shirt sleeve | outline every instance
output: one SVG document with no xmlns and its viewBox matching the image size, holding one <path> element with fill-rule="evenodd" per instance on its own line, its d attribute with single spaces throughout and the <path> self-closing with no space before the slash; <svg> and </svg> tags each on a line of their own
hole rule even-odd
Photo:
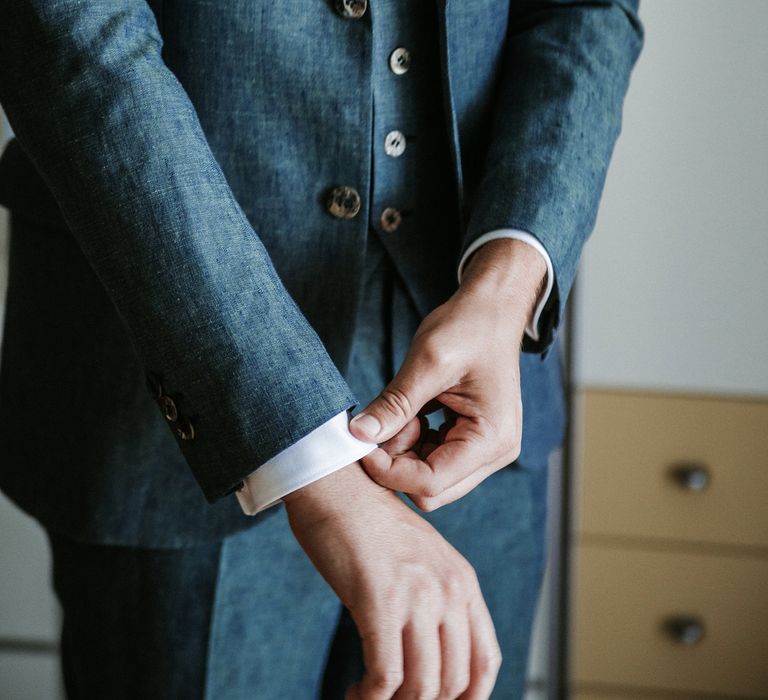
<svg viewBox="0 0 768 700">
<path fill-rule="evenodd" d="M 544 308 L 553 288 L 554 275 L 552 262 L 549 255 L 544 247 L 538 239 L 530 233 L 515 229 L 505 228 L 490 231 L 478 237 L 466 250 L 459 263 L 457 272 L 459 285 L 461 281 L 464 266 L 470 255 L 488 241 L 503 238 L 510 238 L 520 240 L 532 246 L 541 254 L 545 261 L 547 270 L 546 277 L 546 285 L 539 298 L 524 332 L 534 341 L 538 341 L 540 337 L 539 328 L 539 322 Z"/>
<path fill-rule="evenodd" d="M 267 461 L 245 479 L 241 488 L 235 493 L 245 515 L 254 515 L 280 502 L 282 497 L 360 459 L 377 447 L 377 443 L 372 443 L 359 440 L 348 429 L 350 417 L 349 411 L 342 411 Z"/>
</svg>

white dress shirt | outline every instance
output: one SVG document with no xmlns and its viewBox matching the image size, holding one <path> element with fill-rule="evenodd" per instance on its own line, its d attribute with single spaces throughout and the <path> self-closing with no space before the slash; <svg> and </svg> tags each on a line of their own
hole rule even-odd
<svg viewBox="0 0 768 700">
<path fill-rule="evenodd" d="M 372 443 L 359 440 L 349 430 L 350 413 L 343 411 L 273 457 L 248 476 L 236 494 L 244 514 L 253 515 L 279 502 L 282 497 L 360 459 L 377 447 L 377 443 Z M 553 287 L 554 275 L 551 260 L 544 247 L 532 234 L 514 229 L 498 229 L 482 235 L 468 247 L 458 265 L 457 276 L 460 284 L 464 266 L 470 255 L 482 245 L 491 240 L 502 238 L 511 238 L 521 240 L 535 248 L 544 258 L 547 268 L 546 285 L 536 305 L 525 331 L 534 341 L 539 340 L 539 318 Z"/>
</svg>

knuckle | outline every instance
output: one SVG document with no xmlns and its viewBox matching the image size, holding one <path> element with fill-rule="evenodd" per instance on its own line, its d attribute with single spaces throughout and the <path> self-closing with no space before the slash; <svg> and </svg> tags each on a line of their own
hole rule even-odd
<svg viewBox="0 0 768 700">
<path fill-rule="evenodd" d="M 440 688 L 435 683 L 425 682 L 420 682 L 413 686 L 413 690 L 410 696 L 417 700 L 438 700 L 440 693 Z"/>
<path fill-rule="evenodd" d="M 418 488 L 418 495 L 426 499 L 433 499 L 441 495 L 444 489 L 443 488 L 436 478 L 431 478 Z"/>
<path fill-rule="evenodd" d="M 495 674 L 501 665 L 502 659 L 501 652 L 497 649 L 481 653 L 478 657 L 476 663 L 478 672 L 483 675 Z"/>
<path fill-rule="evenodd" d="M 449 359 L 444 347 L 433 337 L 429 337 L 424 340 L 421 345 L 420 350 L 421 357 L 425 364 L 435 370 L 446 367 Z"/>
<path fill-rule="evenodd" d="M 415 505 L 423 512 L 431 512 L 437 509 L 440 505 L 439 501 L 432 497 L 421 497 L 417 496 L 412 499 Z"/>
<path fill-rule="evenodd" d="M 469 589 L 475 591 L 480 591 L 480 586 L 479 579 L 475 570 L 473 566 L 467 562 L 465 562 L 463 570 L 463 575 L 465 576 L 465 580 Z"/>
<path fill-rule="evenodd" d="M 443 580 L 443 588 L 445 596 L 451 601 L 456 601 L 466 597 L 468 589 L 468 580 L 465 574 L 459 569 L 448 572 Z"/>
<path fill-rule="evenodd" d="M 395 387 L 387 387 L 381 394 L 381 400 L 390 412 L 395 415 L 402 417 L 409 417 L 412 413 L 412 404 L 405 391 Z"/>
<path fill-rule="evenodd" d="M 439 695 L 439 700 L 454 700 L 462 694 L 469 686 L 470 682 L 470 678 L 468 674 L 452 679 L 444 684 Z"/>
<path fill-rule="evenodd" d="M 415 607 L 420 608 L 433 606 L 437 601 L 438 597 L 436 587 L 433 582 L 429 580 L 420 579 L 411 585 L 411 598 Z"/>
<path fill-rule="evenodd" d="M 394 691 L 402 685 L 404 675 L 402 670 L 395 668 L 382 668 L 380 669 L 374 669 L 370 674 L 370 685 L 373 690 L 384 693 Z"/>
<path fill-rule="evenodd" d="M 397 610 L 401 603 L 401 597 L 397 589 L 391 588 L 378 593 L 375 601 L 370 602 L 369 607 L 367 631 L 371 637 L 376 637 L 376 632 L 371 632 L 368 630 L 377 630 L 378 627 L 390 621 L 392 617 L 392 610 Z"/>
</svg>

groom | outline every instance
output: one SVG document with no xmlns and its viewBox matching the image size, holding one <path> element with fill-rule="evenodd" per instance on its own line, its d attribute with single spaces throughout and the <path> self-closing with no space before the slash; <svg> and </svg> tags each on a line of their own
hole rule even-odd
<svg viewBox="0 0 768 700">
<path fill-rule="evenodd" d="M 54 585 L 63 609 L 62 662 L 69 697 L 331 698 L 519 697 L 523 691 L 528 635 L 543 565 L 544 501 L 548 456 L 561 444 L 564 420 L 559 355 L 552 350 L 583 242 L 591 232 L 630 74 L 643 38 L 635 1 L 547 2 L 532 0 L 306 0 L 173 3 L 167 0 L 8 0 L 0 6 L 0 100 L 15 134 L 0 157 L 0 201 L 12 211 L 9 283 L 0 375 L 0 487 L 46 528 L 52 545 Z"/>
</svg>

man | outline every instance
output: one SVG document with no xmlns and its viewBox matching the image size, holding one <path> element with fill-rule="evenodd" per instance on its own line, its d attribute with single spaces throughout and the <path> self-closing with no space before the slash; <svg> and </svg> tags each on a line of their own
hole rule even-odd
<svg viewBox="0 0 768 700">
<path fill-rule="evenodd" d="M 487 698 L 521 696 L 530 625 L 542 570 L 546 462 L 563 438 L 562 388 L 555 339 L 581 247 L 590 230 L 620 120 L 621 104 L 642 37 L 635 2 L 548 2 L 363 0 L 211 3 L 132 0 L 10 0 L 1 7 L 0 99 L 15 133 L 0 161 L 0 199 L 11 211 L 11 262 L 0 388 L 3 490 L 47 528 L 53 551 L 54 584 L 63 608 L 62 660 L 69 697 L 298 698 L 322 696 Z M 292 539 L 288 528 L 337 596 L 333 595 Z M 347 422 L 357 403 L 366 408 L 357 424 Z M 392 491 L 408 494 L 423 518 Z M 442 406 L 444 422 L 424 418 Z"/>
</svg>

